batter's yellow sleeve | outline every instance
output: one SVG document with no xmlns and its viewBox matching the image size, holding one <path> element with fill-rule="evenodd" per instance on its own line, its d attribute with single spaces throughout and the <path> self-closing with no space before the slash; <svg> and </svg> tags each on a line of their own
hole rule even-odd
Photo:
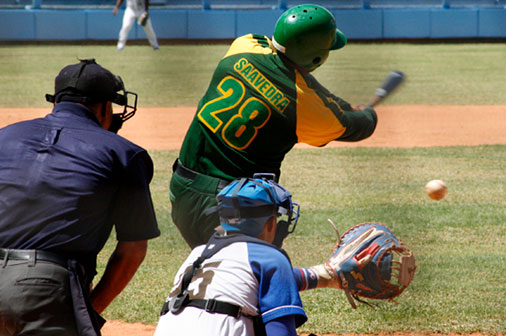
<svg viewBox="0 0 506 336">
<path fill-rule="evenodd" d="M 296 130 L 298 142 L 316 146 L 322 146 L 340 137 L 346 131 L 346 127 L 341 123 L 338 117 L 341 114 L 344 119 L 344 111 L 341 103 L 331 96 L 327 96 L 321 92 L 317 92 L 314 88 L 310 87 L 305 78 L 297 70 L 296 75 L 297 107 L 296 116 L 297 114 Z"/>
</svg>

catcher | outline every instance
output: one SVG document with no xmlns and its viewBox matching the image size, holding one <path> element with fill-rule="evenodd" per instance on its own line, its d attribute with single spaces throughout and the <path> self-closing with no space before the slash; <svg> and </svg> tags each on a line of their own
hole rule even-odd
<svg viewBox="0 0 506 336">
<path fill-rule="evenodd" d="M 340 238 L 332 255 L 326 263 L 307 268 L 293 268 L 287 255 L 281 248 L 285 238 L 295 230 L 299 217 L 299 205 L 291 201 L 291 194 L 275 182 L 255 175 L 254 178 L 238 178 L 223 189 L 217 196 L 217 211 L 225 234 L 215 233 L 206 245 L 201 245 L 195 248 L 180 268 L 174 280 L 174 286 L 163 307 L 155 336 L 170 335 L 297 335 L 296 329 L 307 320 L 299 294 L 300 290 L 315 288 L 340 288 L 345 290 L 355 309 L 353 298 L 363 301 L 360 297 L 379 299 L 390 299 L 400 294 L 411 282 L 415 269 L 413 256 L 408 248 L 404 247 L 387 227 L 378 223 L 364 223 L 351 228 Z M 287 219 L 279 220 L 283 216 Z"/>
</svg>

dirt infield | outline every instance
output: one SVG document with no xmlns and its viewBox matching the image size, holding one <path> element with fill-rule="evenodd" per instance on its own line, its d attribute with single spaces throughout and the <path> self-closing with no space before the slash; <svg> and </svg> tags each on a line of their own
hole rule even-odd
<svg viewBox="0 0 506 336">
<path fill-rule="evenodd" d="M 329 147 L 355 147 L 359 146 L 378 147 L 418 147 L 472 145 L 493 144 L 506 144 L 506 105 L 480 106 L 381 106 L 377 108 L 379 120 L 375 133 L 368 139 L 355 143 L 348 143 L 332 142 Z M 191 121 L 196 109 L 192 107 L 164 108 L 141 108 L 131 121 L 126 122 L 119 134 L 148 149 L 175 149 L 179 148 L 187 128 Z M 138 323 L 126 323 L 119 321 L 108 321 L 102 329 L 103 336 L 121 336 L 126 335 L 147 336 L 154 334 L 155 326 Z M 50 108 L 28 109 L 13 108 L 15 109 L 0 109 L 0 128 L 14 122 L 43 116 L 50 112 Z M 390 336 L 432 336 L 437 334 L 396 333 Z M 303 148 L 308 146 L 302 144 L 296 146 Z M 470 334 L 476 336 L 480 334 Z"/>
<path fill-rule="evenodd" d="M 156 328 L 155 326 L 154 326 L 137 323 L 128 324 L 120 321 L 108 321 L 101 330 L 103 336 L 122 336 L 126 335 L 139 336 L 152 336 Z M 405 333 L 397 332 L 396 333 L 388 334 L 383 333 L 375 334 L 342 334 L 340 335 L 332 334 L 318 335 L 321 336 L 441 336 L 444 334 L 426 333 L 419 333 L 409 332 Z M 483 336 L 483 334 L 478 333 L 464 334 L 460 334 L 448 333 L 443 336 Z M 300 334 L 300 336 L 308 336 L 308 334 Z"/>
<path fill-rule="evenodd" d="M 152 336 L 156 328 L 155 326 L 140 324 L 142 323 L 134 323 L 130 324 L 119 321 L 108 321 L 101 330 L 103 336 L 122 336 L 126 335 L 139 336 Z M 442 336 L 442 334 L 428 333 L 415 333 L 411 332 L 405 333 L 397 332 L 392 334 L 378 333 L 380 334 L 343 334 L 339 336 Z M 458 334 L 448 333 L 443 336 L 482 336 L 484 335 L 479 333 L 465 334 Z M 318 336 L 338 336 L 335 334 L 327 334 L 323 335 L 321 334 Z M 300 334 L 300 336 L 308 336 L 308 334 Z"/>
<path fill-rule="evenodd" d="M 355 143 L 332 142 L 328 146 L 332 147 L 355 146 L 386 147 L 407 147 L 495 144 L 506 144 L 506 105 L 476 106 L 434 106 L 414 105 L 412 106 L 381 106 L 377 108 L 379 120 L 375 133 L 368 139 Z M 195 113 L 195 108 L 191 107 L 163 108 L 145 108 L 141 107 L 135 117 L 126 123 L 119 134 L 148 149 L 177 149 L 182 142 L 185 132 Z M 43 116 L 50 112 L 50 108 L 28 109 L 13 108 L 15 109 L 0 109 L 0 127 L 14 122 Z M 301 143 L 298 147 L 309 147 Z"/>
</svg>

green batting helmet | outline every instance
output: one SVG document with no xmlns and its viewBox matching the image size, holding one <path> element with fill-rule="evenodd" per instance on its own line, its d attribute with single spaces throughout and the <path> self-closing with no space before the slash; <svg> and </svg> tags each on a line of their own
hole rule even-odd
<svg viewBox="0 0 506 336">
<path fill-rule="evenodd" d="M 334 17 L 327 9 L 318 5 L 306 4 L 293 7 L 283 13 L 278 20 L 275 27 L 273 38 L 273 44 L 276 49 L 284 54 L 292 61 L 298 65 L 310 71 L 314 70 L 326 61 L 330 50 L 334 50 L 339 49 L 345 46 L 347 42 L 345 35 L 337 29 Z"/>
</svg>

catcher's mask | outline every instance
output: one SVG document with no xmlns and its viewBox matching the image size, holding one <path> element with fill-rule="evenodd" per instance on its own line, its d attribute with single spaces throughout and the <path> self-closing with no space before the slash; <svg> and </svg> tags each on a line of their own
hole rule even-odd
<svg viewBox="0 0 506 336">
<path fill-rule="evenodd" d="M 340 49 L 346 45 L 347 40 L 344 34 L 336 28 L 336 23 L 333 15 L 325 8 L 317 5 L 309 4 L 304 4 L 290 8 L 281 15 L 277 22 L 275 27 L 272 41 L 275 48 L 282 53 L 297 65 L 311 72 L 324 63 L 328 57 L 330 50 Z"/>
<path fill-rule="evenodd" d="M 299 208 L 298 204 L 291 201 L 291 194 L 277 183 L 271 180 L 264 178 L 241 178 L 233 181 L 217 195 L 218 209 L 221 224 L 226 232 L 240 232 L 255 237 L 261 234 L 266 223 L 273 215 L 277 218 L 281 216 L 287 216 L 287 220 L 278 221 L 276 235 L 274 244 L 280 248 L 284 238 L 295 230 L 299 215 Z"/>
<path fill-rule="evenodd" d="M 68 102 L 74 102 L 84 104 L 90 104 L 110 101 L 114 103 L 125 107 L 122 113 L 113 114 L 113 120 L 109 130 L 116 133 L 121 127 L 123 122 L 133 117 L 137 109 L 137 93 L 126 91 L 122 79 L 96 63 L 95 59 L 83 59 L 79 63 L 66 66 L 60 72 L 55 79 L 55 95 L 46 94 L 46 100 L 51 103 Z"/>
</svg>

